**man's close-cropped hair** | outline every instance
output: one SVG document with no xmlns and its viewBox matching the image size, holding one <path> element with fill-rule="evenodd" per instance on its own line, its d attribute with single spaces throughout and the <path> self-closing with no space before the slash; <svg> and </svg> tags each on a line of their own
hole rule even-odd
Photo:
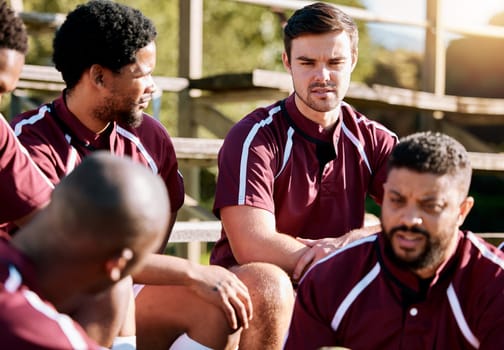
<svg viewBox="0 0 504 350">
<path fill-rule="evenodd" d="M 290 56 L 291 52 L 292 40 L 300 36 L 308 34 L 324 34 L 330 32 L 338 32 L 345 31 L 350 37 L 352 48 L 352 52 L 356 54 L 358 47 L 358 27 L 352 18 L 342 11 L 333 5 L 325 3 L 313 3 L 295 11 L 288 21 L 284 29 L 284 48 L 290 63 Z"/>
<path fill-rule="evenodd" d="M 117 72 L 124 66 L 135 62 L 135 56 L 138 50 L 145 47 L 155 39 L 157 34 L 154 24 L 138 10 L 121 4 L 106 0 L 94 0 L 85 4 L 79 5 L 76 9 L 69 13 L 65 21 L 56 33 L 53 43 L 53 61 L 56 67 L 61 72 L 68 89 L 73 88 L 81 78 L 83 72 L 94 64 L 99 64 L 113 71 Z"/>
<path fill-rule="evenodd" d="M 469 157 L 467 152 L 463 145 L 450 136 L 441 133 L 428 131 L 416 133 L 402 138 L 393 150 L 389 158 L 389 170 L 396 168 L 404 168 L 421 173 L 429 173 L 437 175 L 443 175 L 447 174 L 461 177 L 468 190 L 469 185 L 472 173 L 472 169 Z"/>
<path fill-rule="evenodd" d="M 13 10 L 8 7 L 6 1 L 0 0 L 0 49 L 9 49 L 18 51 L 25 55 L 28 49 L 28 40 L 27 33 L 21 18 L 17 16 Z"/>
</svg>

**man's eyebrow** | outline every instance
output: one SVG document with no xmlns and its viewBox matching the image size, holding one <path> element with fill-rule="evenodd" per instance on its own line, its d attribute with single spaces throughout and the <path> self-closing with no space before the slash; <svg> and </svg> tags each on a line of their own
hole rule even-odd
<svg viewBox="0 0 504 350">
<path fill-rule="evenodd" d="M 137 65 L 132 71 L 134 74 L 147 75 L 152 73 L 153 71 L 153 69 L 139 65 Z"/>
<path fill-rule="evenodd" d="M 295 58 L 296 60 L 307 61 L 314 61 L 315 59 L 304 56 L 299 56 Z"/>
<path fill-rule="evenodd" d="M 392 189 L 390 189 L 389 192 L 393 194 L 398 196 L 402 196 L 402 195 L 399 191 Z"/>
<path fill-rule="evenodd" d="M 424 203 L 429 202 L 437 202 L 444 203 L 445 201 L 440 197 L 432 195 L 427 195 L 426 197 L 420 198 L 420 202 Z"/>
</svg>

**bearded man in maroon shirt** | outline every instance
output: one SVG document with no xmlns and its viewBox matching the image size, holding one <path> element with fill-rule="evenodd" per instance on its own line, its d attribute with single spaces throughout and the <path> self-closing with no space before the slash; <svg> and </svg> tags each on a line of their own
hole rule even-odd
<svg viewBox="0 0 504 350">
<path fill-rule="evenodd" d="M 143 269 L 134 274 L 136 298 L 132 296 L 131 280 L 118 284 L 99 298 L 77 303 L 65 310 L 81 323 L 100 345 L 109 347 L 114 343 L 125 343 L 147 349 L 167 349 L 178 339 L 179 348 L 188 348 L 185 344 L 191 343 L 212 348 L 223 348 L 234 341 L 241 326 L 246 327 L 252 314 L 252 307 L 247 288 L 233 273 L 221 267 L 196 264 L 184 259 L 163 254 L 173 224 L 184 199 L 184 189 L 172 141 L 164 126 L 157 120 L 144 113 L 156 88 L 152 75 L 156 64 L 156 29 L 153 22 L 136 9 L 115 2 L 103 0 L 86 2 L 70 12 L 56 33 L 53 44 L 53 59 L 56 69 L 61 72 L 66 88 L 58 99 L 15 117 L 11 126 L 36 163 L 55 185 L 73 170 L 83 159 L 97 150 L 103 150 L 122 157 L 128 157 L 145 166 L 163 179 L 170 197 L 170 224 L 158 254 L 150 254 Z"/>
<path fill-rule="evenodd" d="M 322 259 L 309 270 L 299 284 L 293 317 L 284 349 L 318 349 L 323 346 L 341 346 L 353 349 L 504 349 L 504 253 L 471 232 L 459 230 L 475 201 L 468 195 L 472 171 L 467 152 L 459 142 L 444 134 L 425 132 L 402 138 L 391 154 L 381 214 L 382 232 L 354 242 Z"/>
</svg>

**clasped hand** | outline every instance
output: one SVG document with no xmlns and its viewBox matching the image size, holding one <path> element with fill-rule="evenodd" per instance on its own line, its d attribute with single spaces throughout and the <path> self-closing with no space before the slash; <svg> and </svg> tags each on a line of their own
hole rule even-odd
<svg viewBox="0 0 504 350">
<path fill-rule="evenodd" d="M 191 288 L 197 295 L 222 309 L 227 318 L 232 329 L 237 329 L 241 326 L 248 328 L 249 322 L 252 318 L 253 312 L 252 304 L 248 290 L 245 284 L 233 273 L 224 268 L 214 265 L 200 265 L 200 271 Z"/>
</svg>

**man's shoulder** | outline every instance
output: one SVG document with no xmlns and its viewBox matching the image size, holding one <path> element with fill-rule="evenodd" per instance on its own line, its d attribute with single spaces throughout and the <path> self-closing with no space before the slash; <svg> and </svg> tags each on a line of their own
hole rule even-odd
<svg viewBox="0 0 504 350">
<path fill-rule="evenodd" d="M 321 284 L 325 280 L 337 277 L 347 281 L 348 277 L 342 276 L 350 274 L 357 278 L 361 274 L 368 273 L 370 268 L 372 268 L 378 261 L 376 253 L 375 244 L 378 238 L 378 234 L 374 234 L 354 241 L 337 250 L 318 261 L 313 265 L 309 271 L 312 279 L 320 280 Z M 347 267 L 341 270 L 341 266 Z"/>
<path fill-rule="evenodd" d="M 464 251 L 468 258 L 469 258 L 479 266 L 484 267 L 489 267 L 496 271 L 502 270 L 501 274 L 504 274 L 504 252 L 497 247 L 487 242 L 481 237 L 477 235 L 470 231 L 464 232 L 466 239 L 465 243 L 470 246 L 470 249 Z"/>
<path fill-rule="evenodd" d="M 462 290 L 466 293 L 475 293 L 479 294 L 483 291 L 496 290 L 500 291 L 504 289 L 504 253 L 496 247 L 474 233 L 468 231 L 464 233 L 465 237 L 462 241 L 462 247 L 458 249 L 459 267 L 455 273 L 454 284 L 455 288 Z M 492 292 L 487 295 L 493 295 Z"/>
<path fill-rule="evenodd" d="M 278 123 L 284 123 L 284 118 L 278 118 L 281 111 L 280 101 L 278 101 L 268 106 L 260 107 L 256 108 L 233 125 L 226 137 L 227 138 L 246 137 L 252 133 L 255 135 L 271 129 L 270 126 L 275 126 L 275 130 L 278 126 Z"/>
<path fill-rule="evenodd" d="M 16 135 L 19 136 L 25 130 L 35 130 L 46 127 L 50 124 L 50 108 L 47 104 L 43 104 L 36 108 L 22 113 L 18 115 L 13 118 L 10 124 Z"/>
<path fill-rule="evenodd" d="M 7 348 L 13 349 L 52 348 L 70 348 L 73 346 L 80 348 L 97 349 L 97 346 L 73 320 L 66 315 L 58 313 L 51 304 L 44 300 L 32 290 L 23 287 L 15 292 L 2 291 L 2 308 L 4 312 L 1 313 L 0 318 L 4 328 L 0 335 L 0 343 Z"/>
<path fill-rule="evenodd" d="M 388 138 L 393 138 L 397 139 L 397 135 L 385 126 L 379 122 L 371 119 L 362 113 L 358 111 L 349 104 L 345 102 L 342 102 L 341 109 L 342 109 L 343 121 L 347 128 L 358 128 L 360 131 L 369 133 L 382 135 Z"/>
</svg>

